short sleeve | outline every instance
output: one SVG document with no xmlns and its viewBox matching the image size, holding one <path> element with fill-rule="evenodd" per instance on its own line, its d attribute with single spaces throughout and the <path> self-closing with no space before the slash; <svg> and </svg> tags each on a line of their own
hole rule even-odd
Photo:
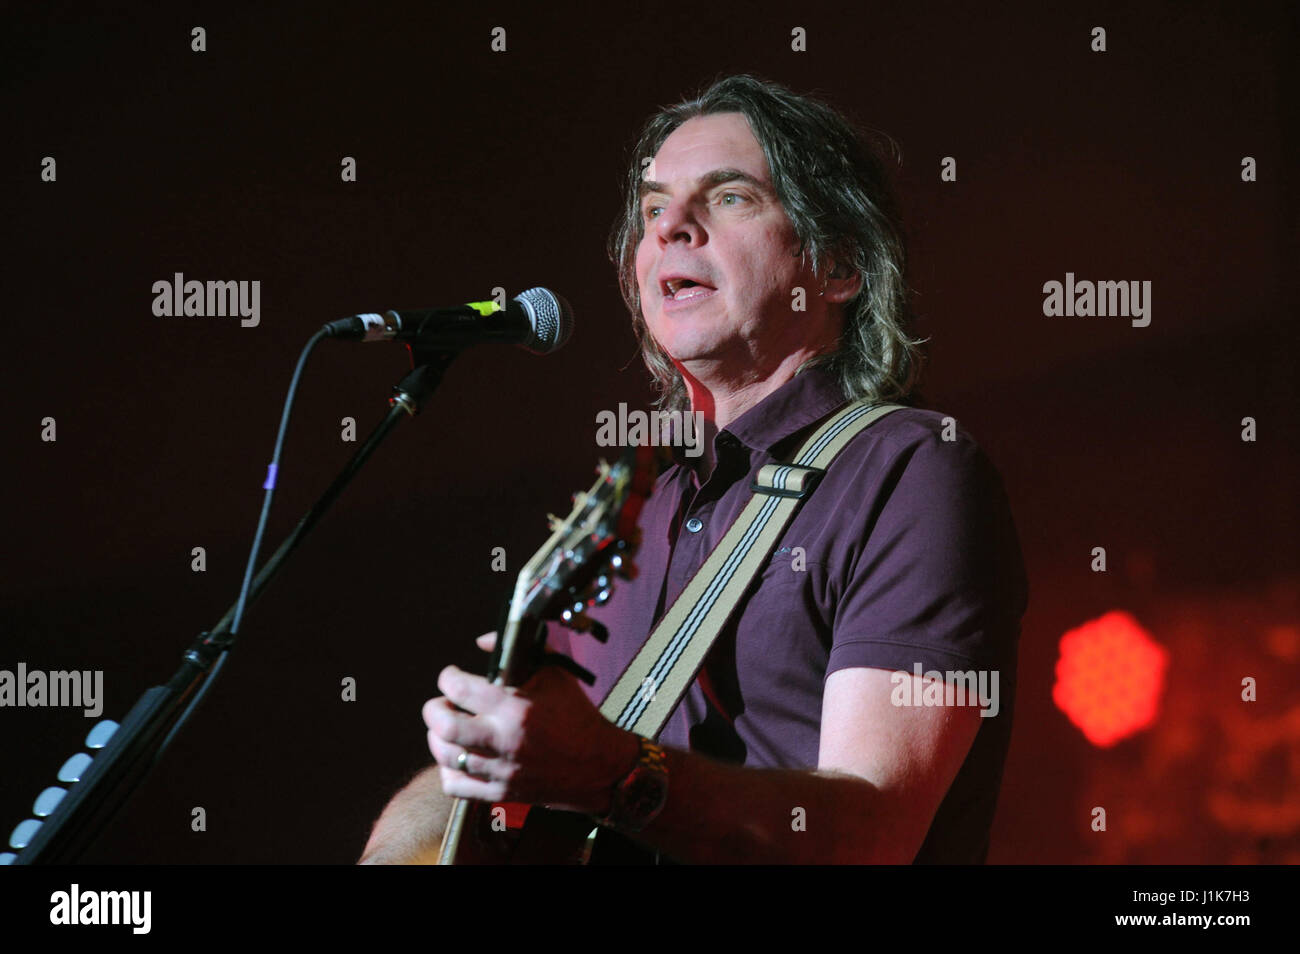
<svg viewBox="0 0 1300 954">
<path fill-rule="evenodd" d="M 1000 670 L 1013 679 L 1020 621 L 1027 602 L 1027 587 L 1019 542 L 1001 478 L 976 442 L 959 429 L 955 440 L 945 440 L 932 420 L 893 435 L 883 472 L 858 475 L 863 494 L 876 497 L 860 511 L 865 515 L 860 539 L 837 582 L 841 591 L 835 604 L 827 675 L 842 668 L 867 667 L 911 671 L 919 664 L 922 670 Z"/>
</svg>

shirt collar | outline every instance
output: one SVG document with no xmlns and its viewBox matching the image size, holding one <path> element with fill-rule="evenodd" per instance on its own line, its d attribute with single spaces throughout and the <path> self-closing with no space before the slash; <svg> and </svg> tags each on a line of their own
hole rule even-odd
<svg viewBox="0 0 1300 954">
<path fill-rule="evenodd" d="M 847 400 L 835 372 L 820 364 L 808 367 L 765 397 L 718 433 L 714 444 L 726 434 L 752 449 L 767 450 L 825 417 L 845 404 Z M 673 457 L 679 463 L 693 464 L 693 458 L 686 458 L 681 447 L 673 447 Z"/>
</svg>

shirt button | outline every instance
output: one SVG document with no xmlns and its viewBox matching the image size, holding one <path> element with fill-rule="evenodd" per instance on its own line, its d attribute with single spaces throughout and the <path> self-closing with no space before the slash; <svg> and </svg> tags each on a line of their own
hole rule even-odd
<svg viewBox="0 0 1300 954">
<path fill-rule="evenodd" d="M 692 517 L 686 521 L 685 525 L 687 530 L 692 533 L 697 533 L 703 528 L 703 523 L 697 518 Z"/>
</svg>

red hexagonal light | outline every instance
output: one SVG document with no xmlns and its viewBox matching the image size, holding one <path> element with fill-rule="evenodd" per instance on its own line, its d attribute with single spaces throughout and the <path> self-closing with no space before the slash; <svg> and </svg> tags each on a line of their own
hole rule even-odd
<svg viewBox="0 0 1300 954">
<path fill-rule="evenodd" d="M 1150 725 L 1156 718 L 1169 655 L 1128 612 L 1113 611 L 1065 633 L 1060 641 L 1053 701 L 1095 746 L 1108 747 Z"/>
</svg>

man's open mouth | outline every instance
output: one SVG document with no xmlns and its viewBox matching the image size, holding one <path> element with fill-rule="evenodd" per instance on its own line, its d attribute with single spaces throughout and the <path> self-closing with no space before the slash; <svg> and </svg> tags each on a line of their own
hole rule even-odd
<svg viewBox="0 0 1300 954">
<path fill-rule="evenodd" d="M 666 299 L 678 301 L 683 301 L 709 294 L 717 290 L 714 287 L 686 277 L 671 277 L 661 281 L 661 291 Z"/>
</svg>

